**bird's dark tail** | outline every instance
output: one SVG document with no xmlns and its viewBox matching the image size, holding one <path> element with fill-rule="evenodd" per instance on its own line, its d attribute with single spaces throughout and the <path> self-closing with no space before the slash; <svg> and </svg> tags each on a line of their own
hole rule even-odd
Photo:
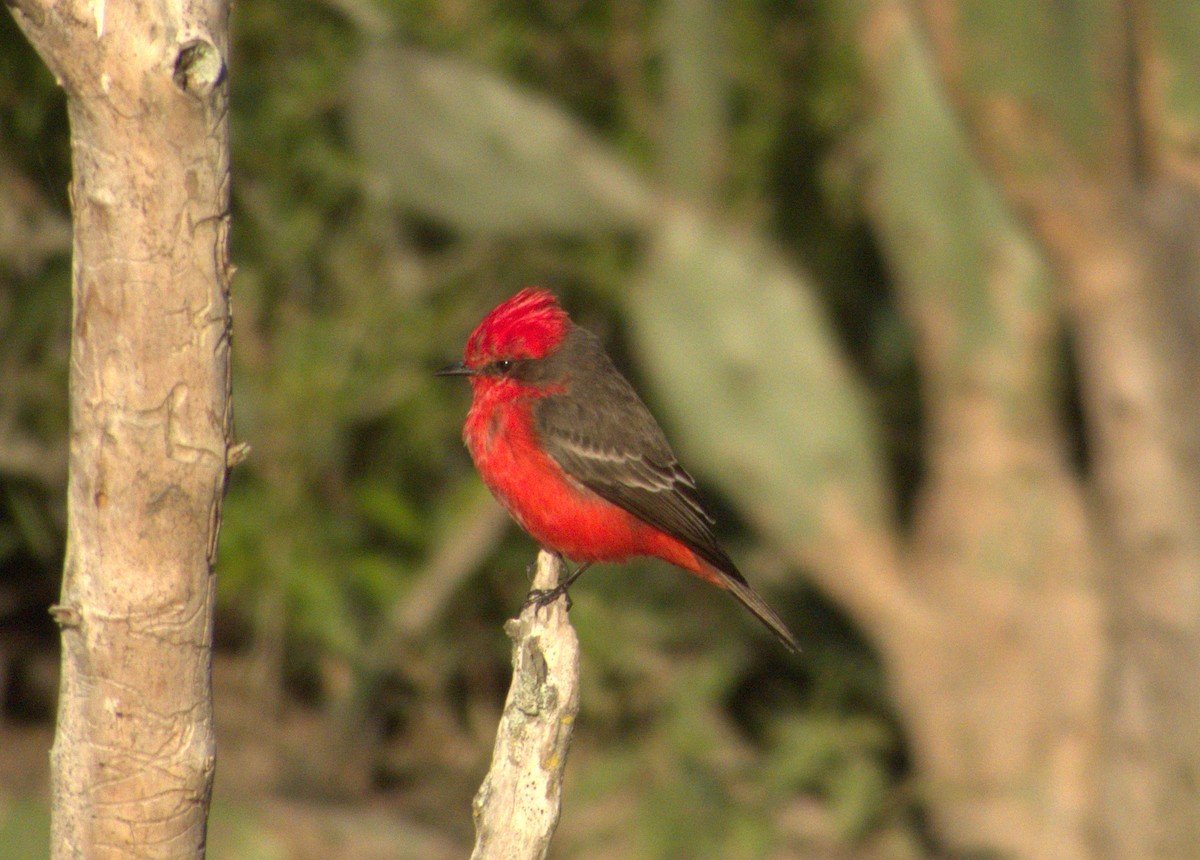
<svg viewBox="0 0 1200 860">
<path fill-rule="evenodd" d="M 800 650 L 798 641 L 773 609 L 748 584 L 740 574 L 733 574 L 705 562 L 706 570 L 701 575 L 732 593 L 789 651 L 796 652 Z"/>
</svg>

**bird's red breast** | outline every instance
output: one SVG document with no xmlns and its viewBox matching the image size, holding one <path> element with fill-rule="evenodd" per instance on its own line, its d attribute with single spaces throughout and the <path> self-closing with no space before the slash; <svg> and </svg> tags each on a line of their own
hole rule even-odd
<svg viewBox="0 0 1200 860">
<path fill-rule="evenodd" d="M 464 440 L 486 485 L 511 515 L 539 544 L 577 562 L 620 562 L 639 555 L 651 555 L 702 575 L 702 567 L 691 549 L 609 502 L 571 478 L 544 451 L 544 444 L 537 438 L 532 415 L 532 398 L 512 398 L 511 393 L 494 387 L 477 393 L 464 428 Z M 721 585 L 719 578 L 704 574 L 704 578 Z"/>
</svg>

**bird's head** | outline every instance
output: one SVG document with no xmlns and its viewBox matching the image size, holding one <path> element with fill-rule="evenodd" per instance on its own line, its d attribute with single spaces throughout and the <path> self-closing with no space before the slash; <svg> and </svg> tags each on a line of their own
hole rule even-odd
<svg viewBox="0 0 1200 860">
<path fill-rule="evenodd" d="M 469 376 L 476 388 L 508 377 L 516 371 L 553 354 L 573 328 L 573 324 L 552 293 L 544 289 L 526 288 L 496 307 L 481 321 L 468 340 L 462 362 L 437 371 L 440 376 Z"/>
</svg>

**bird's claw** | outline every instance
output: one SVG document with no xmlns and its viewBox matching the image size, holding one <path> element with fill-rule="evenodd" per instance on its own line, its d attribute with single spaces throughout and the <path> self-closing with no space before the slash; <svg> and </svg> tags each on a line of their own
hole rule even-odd
<svg viewBox="0 0 1200 860">
<path fill-rule="evenodd" d="M 531 589 L 522 608 L 534 605 L 535 618 L 540 610 L 550 605 L 560 597 L 566 597 L 566 610 L 570 610 L 573 604 L 566 586 L 561 584 L 551 589 Z"/>
</svg>

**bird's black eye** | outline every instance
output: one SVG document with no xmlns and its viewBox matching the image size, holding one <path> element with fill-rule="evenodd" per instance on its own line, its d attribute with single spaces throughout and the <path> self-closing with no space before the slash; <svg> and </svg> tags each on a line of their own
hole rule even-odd
<svg viewBox="0 0 1200 860">
<path fill-rule="evenodd" d="M 515 363 L 513 360 L 501 360 L 494 362 L 493 366 L 499 374 L 508 374 L 512 369 Z"/>
</svg>

